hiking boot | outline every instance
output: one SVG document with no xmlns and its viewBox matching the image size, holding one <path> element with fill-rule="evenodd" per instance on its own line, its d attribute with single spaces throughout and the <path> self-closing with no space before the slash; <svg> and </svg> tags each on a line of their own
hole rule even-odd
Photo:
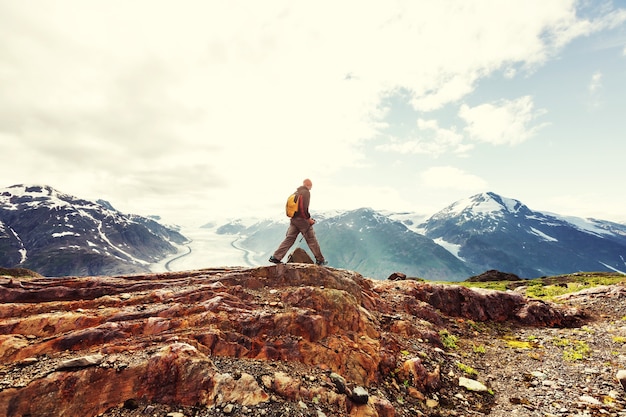
<svg viewBox="0 0 626 417">
<path fill-rule="evenodd" d="M 317 260 L 316 263 L 316 265 L 323 266 L 328 264 L 329 263 L 325 260 L 320 260 L 322 261 Z"/>
<path fill-rule="evenodd" d="M 280 260 L 276 258 L 272 255 L 269 259 L 269 262 L 275 263 L 276 264 L 280 264 L 281 262 Z"/>
</svg>

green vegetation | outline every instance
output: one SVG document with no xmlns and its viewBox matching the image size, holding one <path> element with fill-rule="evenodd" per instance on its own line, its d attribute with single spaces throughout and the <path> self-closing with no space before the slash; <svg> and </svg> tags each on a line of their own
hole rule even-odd
<svg viewBox="0 0 626 417">
<path fill-rule="evenodd" d="M 477 376 L 478 374 L 478 372 L 470 366 L 459 362 L 458 361 L 457 366 L 461 371 L 470 376 Z"/>
<path fill-rule="evenodd" d="M 586 342 L 582 341 L 575 341 L 573 345 L 565 350 L 563 355 L 565 360 L 569 361 L 573 361 L 582 360 L 590 356 L 591 356 L 592 350 Z"/>
<path fill-rule="evenodd" d="M 546 285 L 541 282 L 534 282 L 527 286 L 526 295 L 529 297 L 541 299 L 549 299 L 574 291 L 570 291 L 570 283 L 565 283 L 557 285 L 551 284 Z"/>
<path fill-rule="evenodd" d="M 480 333 L 484 332 L 488 329 L 485 323 L 478 323 L 472 320 L 467 320 L 467 324 L 470 329 L 475 332 Z"/>
<path fill-rule="evenodd" d="M 612 339 L 614 343 L 625 344 L 626 342 L 626 337 L 620 336 L 613 336 Z"/>
<path fill-rule="evenodd" d="M 22 268 L 8 268 L 0 267 L 0 276 L 23 277 L 42 277 L 41 275 L 35 272 L 28 269 Z"/>
<path fill-rule="evenodd" d="M 620 274 L 607 272 L 589 272 L 587 273 L 578 273 L 516 281 L 503 281 L 471 282 L 467 281 L 455 283 L 456 284 L 472 288 L 480 288 L 504 291 L 511 290 L 521 286 L 526 286 L 525 294 L 529 297 L 549 300 L 558 296 L 602 285 L 612 285 L 620 283 L 626 283 L 626 276 Z"/>
<path fill-rule="evenodd" d="M 585 359 L 590 356 L 592 352 L 591 349 L 587 343 L 583 341 L 571 340 L 567 338 L 560 338 L 558 339 L 554 339 L 553 342 L 556 346 L 564 347 L 563 356 L 564 360 L 572 362 L 581 360 Z"/>
<path fill-rule="evenodd" d="M 509 348 L 513 349 L 528 350 L 538 349 L 542 347 L 538 340 L 536 336 L 529 336 L 524 340 L 519 340 L 516 336 L 512 335 L 507 335 L 501 338 L 506 344 Z"/>
<path fill-rule="evenodd" d="M 452 284 L 465 286 L 471 288 L 480 288 L 493 290 L 506 291 L 510 281 L 497 281 L 479 282 L 475 282 L 464 281 L 460 282 L 452 282 L 454 283 L 446 282 L 437 282 L 443 284 Z"/>
<path fill-rule="evenodd" d="M 506 342 L 508 347 L 515 349 L 532 349 L 537 347 L 537 344 L 531 341 L 508 340 L 507 340 Z"/>
<path fill-rule="evenodd" d="M 552 341 L 555 346 L 564 347 L 568 346 L 571 344 L 571 340 L 566 338 L 556 338 Z"/>
<path fill-rule="evenodd" d="M 439 331 L 439 335 L 444 346 L 445 347 L 449 349 L 456 349 L 457 347 L 458 337 L 454 335 L 451 335 L 447 330 L 443 329 Z"/>
<path fill-rule="evenodd" d="M 474 353 L 478 353 L 482 354 L 486 353 L 486 349 L 484 345 L 473 345 L 473 351 Z"/>
</svg>

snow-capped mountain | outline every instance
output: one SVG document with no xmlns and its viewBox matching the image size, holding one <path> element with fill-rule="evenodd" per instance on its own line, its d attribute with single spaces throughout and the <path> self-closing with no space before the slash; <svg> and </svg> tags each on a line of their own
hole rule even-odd
<svg viewBox="0 0 626 417">
<path fill-rule="evenodd" d="M 464 263 L 430 239 L 411 230 L 408 226 L 413 226 L 421 216 L 386 212 L 384 213 L 365 208 L 329 214 L 321 213 L 315 216 L 317 222 L 314 227 L 322 250 L 331 266 L 358 271 L 365 276 L 385 280 L 392 272 L 402 272 L 412 277 L 426 277 L 433 280 L 462 280 L 474 274 Z M 266 264 L 269 257 L 284 238 L 288 223 L 288 218 L 281 221 L 259 220 L 255 221 L 236 219 L 217 228 L 218 233 L 238 235 L 237 246 L 247 251 L 249 264 Z M 294 244 L 308 251 L 307 243 L 299 237 Z"/>
<path fill-rule="evenodd" d="M 626 271 L 626 225 L 595 219 L 583 219 L 533 211 L 519 201 L 488 192 L 476 195 L 454 203 L 430 217 L 412 213 L 398 213 L 365 209 L 318 215 L 315 230 L 323 252 L 331 266 L 355 270 L 368 277 L 384 279 L 396 271 L 430 280 L 460 281 L 492 269 L 515 274 L 523 278 L 530 278 L 583 271 Z M 267 264 L 267 259 L 284 237 L 288 220 L 280 221 L 239 219 L 217 227 L 218 233 L 233 235 L 239 249 L 246 251 L 249 264 Z M 305 242 L 298 238 L 296 245 L 308 250 Z"/>
<path fill-rule="evenodd" d="M 606 221 L 562 216 L 534 211 L 517 200 L 503 197 L 491 192 L 487 192 L 456 202 L 437 213 L 420 226 L 426 236 L 447 248 L 472 269 L 480 271 L 495 269 L 516 274 L 522 277 L 535 277 L 582 271 L 626 271 L 626 226 Z"/>
<path fill-rule="evenodd" d="M 171 242 L 182 244 L 187 239 L 175 230 L 164 226 L 154 220 L 139 216 L 122 214 L 105 201 L 93 202 L 62 193 L 48 186 L 34 185 L 16 185 L 0 190 L 0 266 L 28 268 L 46 276 L 90 275 L 131 273 L 148 271 L 148 265 L 178 251 Z"/>
<path fill-rule="evenodd" d="M 366 276 L 385 280 L 392 272 L 402 272 L 411 277 L 419 277 L 434 280 L 463 280 L 472 275 L 472 270 L 446 250 L 428 238 L 415 232 L 410 228 L 414 223 L 410 221 L 408 225 L 398 220 L 393 219 L 391 214 L 386 214 L 367 208 L 362 208 L 320 221 L 315 227 L 318 239 L 328 261 L 332 265 L 357 271 Z"/>
<path fill-rule="evenodd" d="M 454 203 L 430 217 L 412 213 L 395 213 L 364 208 L 345 212 L 317 213 L 315 229 L 321 246 L 330 266 L 354 270 L 368 277 L 385 279 L 394 272 L 403 272 L 409 276 L 435 280 L 459 281 L 493 268 L 527 278 L 581 271 L 626 271 L 626 225 L 595 219 L 584 219 L 534 211 L 519 201 L 488 192 L 476 195 Z M 149 271 L 157 263 L 178 252 L 177 244 L 190 243 L 174 228 L 163 226 L 154 219 L 121 213 L 105 200 L 89 201 L 59 192 L 49 186 L 18 185 L 0 190 L 0 266 L 28 268 L 47 276 L 119 274 Z M 288 220 L 284 218 L 277 221 L 265 219 L 239 219 L 222 224 L 210 223 L 200 236 L 208 243 L 192 253 L 190 245 L 187 259 L 195 256 L 198 266 L 223 265 L 226 249 L 215 245 L 228 246 L 230 263 L 235 252 L 246 266 L 263 265 L 285 236 Z M 305 242 L 298 237 L 296 245 L 308 250 Z"/>
</svg>

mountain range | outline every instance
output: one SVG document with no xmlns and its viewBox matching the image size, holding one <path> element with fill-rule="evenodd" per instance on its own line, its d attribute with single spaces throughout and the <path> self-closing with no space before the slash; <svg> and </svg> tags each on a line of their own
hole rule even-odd
<svg viewBox="0 0 626 417">
<path fill-rule="evenodd" d="M 394 272 L 402 272 L 409 276 L 433 280 L 459 281 L 492 269 L 517 275 L 522 278 L 532 278 L 583 271 L 626 271 L 626 225 L 603 220 L 568 217 L 531 210 L 520 201 L 485 192 L 454 203 L 429 217 L 408 213 L 381 212 L 366 208 L 329 215 L 318 215 L 315 230 L 322 249 L 330 265 L 357 271 L 368 277 L 384 279 Z M 266 220 L 252 222 L 239 219 L 216 228 L 217 233 L 239 235 L 239 245 L 252 253 L 252 262 L 263 263 L 281 241 L 287 227 L 286 223 Z M 295 244 L 307 250 L 306 243 L 300 240 Z"/>
<path fill-rule="evenodd" d="M 626 225 L 595 219 L 583 219 L 533 211 L 517 200 L 505 198 L 493 193 L 483 193 L 455 203 L 438 212 L 421 225 L 424 235 L 456 251 L 457 256 L 475 271 L 494 269 L 514 273 L 522 277 L 537 277 L 582 271 L 626 271 Z"/>
<path fill-rule="evenodd" d="M 395 272 L 429 280 L 460 281 L 493 269 L 526 278 L 532 278 L 583 271 L 626 271 L 626 225 L 597 219 L 584 219 L 534 211 L 519 201 L 490 192 L 485 192 L 454 203 L 431 216 L 373 210 L 369 208 L 330 213 L 315 213 L 315 231 L 329 266 L 356 271 L 367 277 L 385 279 Z M 191 256 L 193 243 L 177 227 L 160 225 L 159 219 L 121 213 L 105 200 L 90 201 L 62 193 L 49 186 L 31 185 L 17 185 L 0 190 L 0 267 L 18 267 L 27 268 L 46 276 L 121 274 L 150 271 L 154 265 L 174 256 Z M 248 266 L 263 265 L 285 236 L 288 218 L 277 221 L 268 219 L 238 219 L 221 222 L 212 221 L 204 227 L 213 236 L 226 236 L 216 241 L 242 254 L 242 263 Z M 223 266 L 217 255 L 222 248 L 205 247 L 193 253 L 202 263 L 202 267 Z M 294 245 L 309 250 L 305 242 L 299 238 Z M 181 255 L 183 245 L 189 246 L 187 254 Z"/>
<path fill-rule="evenodd" d="M 27 268 L 46 276 L 117 274 L 148 272 L 150 265 L 178 251 L 176 245 L 188 241 L 177 230 L 161 225 L 156 220 L 136 215 L 126 215 L 119 212 L 108 202 L 101 200 L 94 202 L 62 193 L 49 186 L 27 185 L 16 185 L 0 190 L 0 266 Z"/>
</svg>

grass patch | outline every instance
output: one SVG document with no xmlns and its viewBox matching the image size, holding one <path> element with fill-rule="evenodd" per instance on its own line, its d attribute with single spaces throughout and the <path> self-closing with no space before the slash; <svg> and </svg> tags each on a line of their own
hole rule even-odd
<svg viewBox="0 0 626 417">
<path fill-rule="evenodd" d="M 473 320 L 467 320 L 467 324 L 469 329 L 477 333 L 482 333 L 487 331 L 487 327 L 485 323 L 478 323 Z"/>
<path fill-rule="evenodd" d="M 463 372 L 467 375 L 472 376 L 477 376 L 478 374 L 478 372 L 470 366 L 459 362 L 457 362 L 457 366 L 459 370 Z"/>
<path fill-rule="evenodd" d="M 561 347 L 565 347 L 571 345 L 572 341 L 570 339 L 566 338 L 556 338 L 552 341 L 555 346 Z"/>
<path fill-rule="evenodd" d="M 583 341 L 575 341 L 571 347 L 565 349 L 563 356 L 566 361 L 576 361 L 583 360 L 590 356 L 592 352 L 591 349 L 587 343 Z"/>
<path fill-rule="evenodd" d="M 478 282 L 472 282 L 465 281 L 461 282 L 452 283 L 452 284 L 461 285 L 466 287 L 475 288 L 480 288 L 493 290 L 506 291 L 510 282 L 511 281 L 500 281 Z M 450 282 L 447 283 L 450 284 Z"/>
<path fill-rule="evenodd" d="M 509 340 L 506 341 L 508 347 L 515 349 L 532 349 L 538 346 L 536 343 L 532 341 L 531 341 Z"/>
<path fill-rule="evenodd" d="M 534 298 L 543 299 L 551 299 L 555 297 L 563 295 L 572 292 L 576 292 L 570 288 L 571 283 L 566 283 L 557 285 L 553 284 L 549 284 L 547 285 L 542 282 L 534 282 L 530 285 L 529 285 L 526 291 L 526 296 Z"/>
<path fill-rule="evenodd" d="M 458 337 L 454 335 L 451 335 L 447 330 L 443 329 L 439 331 L 439 335 L 443 346 L 449 349 L 456 349 L 457 347 Z"/>
<path fill-rule="evenodd" d="M 564 347 L 563 356 L 563 360 L 571 362 L 583 360 L 591 356 L 592 350 L 586 342 L 582 341 L 573 340 L 566 338 L 561 338 L 559 339 L 554 339 L 553 341 L 554 345 L 560 347 Z"/>
<path fill-rule="evenodd" d="M 473 352 L 475 353 L 484 354 L 486 353 L 486 349 L 484 345 L 474 345 L 473 343 Z"/>
<path fill-rule="evenodd" d="M 625 344 L 626 342 L 626 337 L 620 336 L 613 336 L 612 339 L 614 343 L 623 344 Z"/>
<path fill-rule="evenodd" d="M 621 283 L 626 283 L 626 276 L 620 274 L 608 272 L 590 272 L 586 273 L 575 273 L 549 277 L 545 277 L 516 281 L 502 281 L 474 282 L 462 281 L 464 282 L 453 283 L 471 288 L 479 288 L 504 291 L 509 290 L 522 286 L 526 287 L 526 296 L 539 299 L 549 300 L 562 295 L 579 291 L 587 288 L 591 288 L 602 285 L 613 285 Z"/>
</svg>

